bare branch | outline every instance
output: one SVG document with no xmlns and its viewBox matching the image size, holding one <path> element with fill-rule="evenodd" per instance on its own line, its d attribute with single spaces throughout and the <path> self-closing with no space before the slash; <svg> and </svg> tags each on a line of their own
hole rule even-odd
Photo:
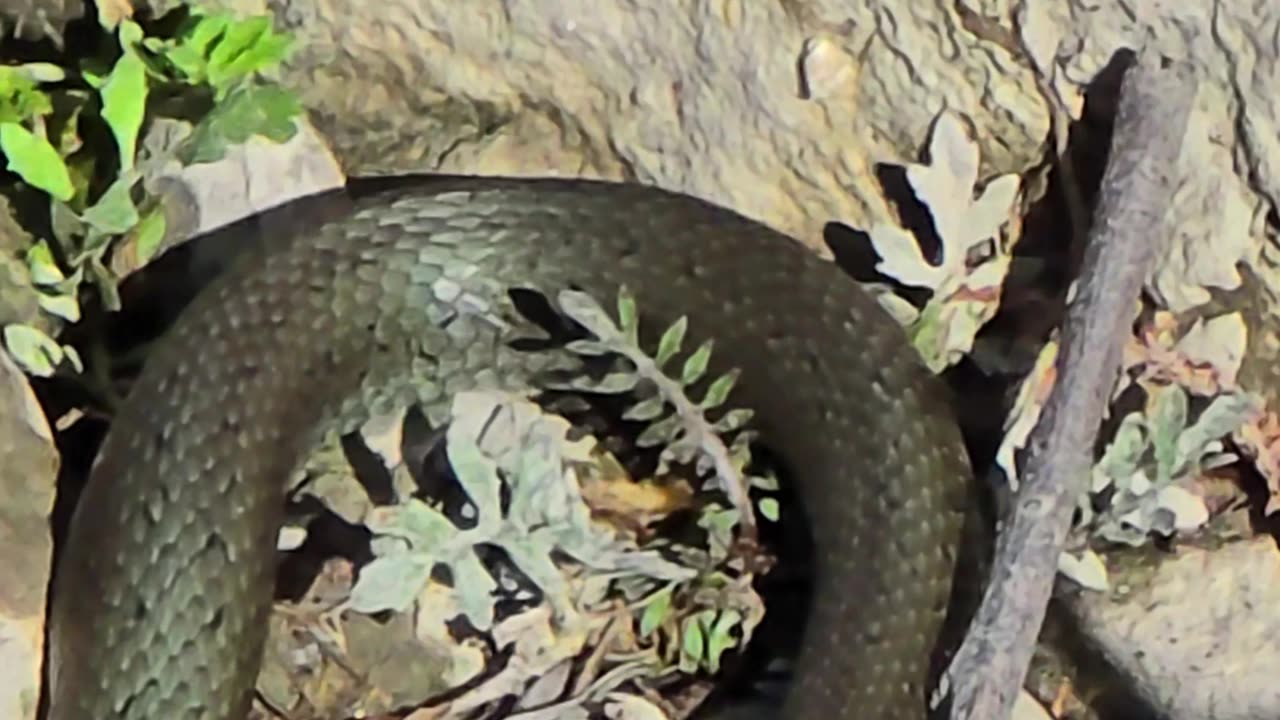
<svg viewBox="0 0 1280 720">
<path fill-rule="evenodd" d="M 1057 382 L 1031 439 L 1025 481 L 1016 495 L 1011 517 L 997 540 L 992 577 L 974 621 L 947 673 L 952 690 L 952 720 L 990 720 L 1008 717 L 1022 685 L 1049 599 L 1076 500 L 1086 488 L 1098 429 L 1119 370 L 1123 343 L 1131 332 L 1135 303 L 1167 234 L 1166 207 L 1178 180 L 1176 168 L 1196 90 L 1188 69 L 1148 55 L 1128 71 L 1123 82 L 1109 161 L 1105 172 L 1076 297 L 1069 308 L 1063 328 Z"/>
</svg>

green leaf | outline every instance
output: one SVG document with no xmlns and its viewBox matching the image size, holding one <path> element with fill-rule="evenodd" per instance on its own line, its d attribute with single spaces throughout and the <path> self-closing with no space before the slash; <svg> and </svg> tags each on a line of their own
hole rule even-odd
<svg viewBox="0 0 1280 720">
<path fill-rule="evenodd" d="M 666 406 L 665 398 L 659 394 L 655 394 L 628 408 L 621 417 L 625 420 L 646 422 L 662 416 Z"/>
<path fill-rule="evenodd" d="M 660 462 L 664 472 L 670 463 L 687 464 L 696 460 L 701 461 L 700 447 L 696 438 L 685 435 L 664 447 L 660 455 Z"/>
<path fill-rule="evenodd" d="M 780 484 L 777 475 L 769 474 L 763 475 L 753 475 L 749 477 L 751 487 L 771 492 L 779 490 Z"/>
<path fill-rule="evenodd" d="M 68 157 L 82 147 L 84 143 L 80 133 L 80 121 L 89 95 L 78 93 L 74 95 L 68 93 L 65 97 L 74 100 L 74 105 L 69 113 L 61 114 L 56 118 L 61 122 L 50 123 L 48 129 L 51 136 L 51 141 L 62 157 Z M 77 187 L 77 193 L 82 191 L 73 177 L 73 185 Z"/>
<path fill-rule="evenodd" d="M 81 359 L 75 348 L 69 345 L 63 345 L 62 350 L 64 354 L 64 358 L 69 362 L 76 373 L 83 373 L 84 367 Z"/>
<path fill-rule="evenodd" d="M 668 585 L 652 595 L 645 606 L 641 619 L 639 632 L 642 639 L 648 639 L 669 617 L 672 605 L 674 586 Z"/>
<path fill-rule="evenodd" d="M 71 294 L 51 295 L 41 293 L 38 298 L 38 305 L 47 312 L 71 322 L 77 322 L 81 317 L 79 304 L 75 295 Z"/>
<path fill-rule="evenodd" d="M 617 329 L 609 315 L 592 296 L 584 292 L 572 290 L 562 290 L 557 295 L 556 300 L 562 312 L 598 338 L 604 339 L 611 338 L 616 335 Z"/>
<path fill-rule="evenodd" d="M 57 342 L 40 330 L 27 325 L 11 324 L 4 327 L 4 337 L 5 347 L 18 364 L 29 374 L 40 377 L 49 377 L 53 375 L 57 366 L 63 360 L 63 351 Z"/>
<path fill-rule="evenodd" d="M 1152 390 L 1154 397 L 1150 399 L 1148 425 L 1152 433 L 1151 440 L 1157 467 L 1155 482 L 1164 483 L 1172 479 L 1171 475 L 1177 460 L 1177 439 L 1186 426 L 1188 410 L 1188 399 L 1186 393 L 1179 386 L 1171 385 Z"/>
<path fill-rule="evenodd" d="M 631 391 L 638 385 L 640 378 L 637 374 L 629 372 L 610 372 L 598 380 L 585 377 L 574 378 L 569 384 L 574 389 L 586 392 L 602 394 L 618 394 Z"/>
<path fill-rule="evenodd" d="M 117 145 L 121 169 L 126 172 L 132 170 L 136 153 L 136 144 L 145 114 L 148 87 L 145 63 L 133 50 L 127 49 L 117 61 L 99 92 L 103 103 L 102 116 L 112 131 Z M 125 27 L 137 26 L 129 21 L 121 25 L 121 37 L 125 36 Z"/>
<path fill-rule="evenodd" d="M 137 227 L 136 246 L 136 254 L 139 264 L 144 264 L 150 261 L 162 244 L 167 230 L 167 221 L 161 207 L 156 207 L 143 216 Z"/>
<path fill-rule="evenodd" d="M 680 349 L 687 330 L 687 316 L 682 316 L 665 331 L 660 341 L 658 350 L 654 360 L 658 368 L 663 367 Z"/>
<path fill-rule="evenodd" d="M 751 420 L 754 415 L 754 410 L 746 408 L 738 408 L 727 412 L 713 424 L 713 429 L 721 433 L 734 431 L 743 427 Z"/>
<path fill-rule="evenodd" d="M 428 580 L 434 564 L 433 557 L 422 553 L 403 553 L 378 557 L 362 568 L 356 581 L 352 588 L 348 602 L 351 609 L 366 614 L 385 611 L 402 612 L 410 607 Z"/>
<path fill-rule="evenodd" d="M 230 83 L 271 67 L 283 60 L 290 49 L 291 38 L 273 33 L 270 16 L 255 16 L 238 21 L 228 27 L 209 55 L 207 71 L 209 83 L 219 90 L 226 88 Z"/>
<path fill-rule="evenodd" d="M 474 552 L 468 552 L 454 559 L 451 564 L 455 592 L 461 612 L 476 629 L 486 632 L 492 625 L 495 611 L 497 583 Z"/>
<path fill-rule="evenodd" d="M 739 376 L 739 371 L 734 370 L 717 378 L 708 389 L 700 405 L 703 410 L 721 406 L 727 399 Z"/>
<path fill-rule="evenodd" d="M 734 540 L 734 529 L 740 521 L 739 512 L 733 508 L 723 508 L 718 505 L 712 505 L 703 510 L 698 520 L 698 526 L 706 530 L 713 557 L 725 557 Z"/>
<path fill-rule="evenodd" d="M 1246 393 L 1233 392 L 1219 395 L 1204 410 L 1193 424 L 1180 434 L 1177 440 L 1177 457 L 1172 473 L 1175 477 L 1179 477 L 1194 463 L 1198 463 L 1207 450 L 1211 450 L 1217 440 L 1234 432 L 1258 409 L 1253 399 Z"/>
<path fill-rule="evenodd" d="M 130 172 L 114 181 L 93 206 L 83 212 L 82 219 L 97 231 L 107 235 L 116 235 L 128 232 L 139 222 L 139 215 L 131 196 L 131 191 L 136 180 Z"/>
<path fill-rule="evenodd" d="M 79 267 L 88 259 L 93 257 L 100 258 L 104 255 L 110 244 L 112 236 L 86 223 L 84 236 L 81 241 L 80 252 L 71 259 L 72 266 Z"/>
<path fill-rule="evenodd" d="M 687 359 L 684 364 L 681 381 L 683 385 L 689 385 L 701 378 L 707 367 L 714 342 L 709 340 L 700 345 L 697 351 Z"/>
<path fill-rule="evenodd" d="M 227 76 L 226 68 L 233 63 L 259 40 L 265 32 L 270 32 L 270 19 L 266 16 L 254 16 L 236 20 L 226 26 L 225 31 L 208 54 L 209 60 L 210 83 L 216 86 Z"/>
<path fill-rule="evenodd" d="M 203 83 L 207 80 L 208 57 L 211 47 L 219 41 L 233 20 L 230 13 L 219 13 L 210 15 L 196 14 L 188 18 L 174 39 L 150 37 L 143 40 L 147 49 L 164 59 L 172 70 L 176 71 L 179 80 L 192 85 Z"/>
<path fill-rule="evenodd" d="M 85 231 L 85 224 L 76 212 L 65 202 L 51 198 L 50 205 L 50 224 L 53 238 L 68 262 L 75 266 L 75 260 L 69 256 L 76 250 L 78 245 L 77 240 Z"/>
<path fill-rule="evenodd" d="M 80 73 L 81 77 L 89 86 L 95 90 L 100 90 L 106 81 L 106 77 L 99 73 L 86 68 L 82 68 Z"/>
<path fill-rule="evenodd" d="M 457 527 L 445 516 L 421 500 L 414 498 L 407 503 L 370 516 L 365 521 L 366 526 L 377 535 L 402 539 L 408 543 L 410 548 L 427 552 L 440 550 L 451 544 L 458 533 Z"/>
<path fill-rule="evenodd" d="M 501 489 L 502 485 L 497 463 L 485 454 L 474 441 L 458 432 L 450 432 L 447 436 L 446 454 L 459 484 L 472 502 L 481 521 L 497 522 L 501 517 Z"/>
<path fill-rule="evenodd" d="M 1110 480 L 1123 482 L 1137 471 L 1143 455 L 1149 444 L 1146 427 L 1141 414 L 1133 411 L 1124 417 L 1096 467 L 1097 472 Z M 1095 483 L 1093 491 L 1104 489 Z"/>
<path fill-rule="evenodd" d="M 758 508 L 761 515 L 771 522 L 777 522 L 780 516 L 780 506 L 776 498 L 762 498 L 758 503 Z"/>
<path fill-rule="evenodd" d="M 64 69 L 56 64 L 39 62 L 35 62 L 16 66 L 13 70 L 35 83 L 54 83 L 61 82 L 66 79 L 66 73 Z"/>
<path fill-rule="evenodd" d="M 144 33 L 140 25 L 136 22 L 132 20 L 127 19 L 119 24 L 118 34 L 119 44 L 122 50 L 128 52 L 134 50 L 136 45 L 140 43 L 144 37 Z"/>
<path fill-rule="evenodd" d="M 719 614 L 710 625 L 707 635 L 707 653 L 708 670 L 712 673 L 718 673 L 720 669 L 720 659 L 725 650 L 733 648 L 738 643 L 732 633 L 733 629 L 738 626 L 742 619 L 741 612 L 731 608 Z"/>
<path fill-rule="evenodd" d="M 121 305 L 120 298 L 115 276 L 102 264 L 100 254 L 90 254 L 87 258 L 88 275 L 98 290 L 104 307 L 111 312 L 119 311 Z"/>
<path fill-rule="evenodd" d="M 642 448 L 653 447 L 670 442 L 681 429 L 680 415 L 672 415 L 650 425 L 639 435 L 635 441 L 636 446 Z"/>
<path fill-rule="evenodd" d="M 44 137 L 33 134 L 17 123 L 0 123 L 0 151 L 7 157 L 7 167 L 21 176 L 25 182 L 42 190 L 57 199 L 67 201 L 75 194 L 66 165 L 54 147 Z"/>
<path fill-rule="evenodd" d="M 182 44 L 203 56 L 207 55 L 212 44 L 220 39 L 233 21 L 231 13 L 218 13 L 198 16 L 182 38 Z"/>
<path fill-rule="evenodd" d="M 275 86 L 241 86 L 233 90 L 197 125 L 180 154 L 188 164 L 215 162 L 225 156 L 227 145 L 242 143 L 257 135 L 282 144 L 296 135 L 297 128 L 294 120 L 301 111 L 301 106 L 294 94 Z"/>
<path fill-rule="evenodd" d="M 34 284 L 41 286 L 56 286 L 67 278 L 58 265 L 46 240 L 41 239 L 27 251 L 25 256 L 28 268 Z"/>
<path fill-rule="evenodd" d="M 696 672 L 704 656 L 705 642 L 702 626 L 697 617 L 692 617 L 685 620 L 681 641 L 681 655 L 679 665 L 682 671 L 688 673 Z"/>
<path fill-rule="evenodd" d="M 193 85 L 204 82 L 206 75 L 206 69 L 207 63 L 205 57 L 197 50 L 190 45 L 182 44 L 165 49 L 161 55 L 181 74 L 186 82 Z"/>
<path fill-rule="evenodd" d="M 742 473 L 752 460 L 751 445 L 757 434 L 749 430 L 736 434 L 729 448 L 730 459 L 734 467 Z M 767 490 L 777 490 L 776 478 L 752 476 L 752 480 L 757 486 Z M 773 487 L 768 486 L 768 482 L 773 482 Z"/>
<path fill-rule="evenodd" d="M 592 340 L 576 340 L 568 342 L 565 346 L 567 350 L 576 354 L 591 357 L 597 357 L 611 354 L 615 352 L 611 347 L 604 343 Z"/>
<path fill-rule="evenodd" d="M 623 286 L 619 290 L 617 301 L 618 319 L 618 325 L 626 341 L 633 346 L 638 346 L 638 329 L 639 321 L 636 300 L 627 287 Z"/>
<path fill-rule="evenodd" d="M 23 70 L 33 66 L 0 66 L 0 122 L 23 122 L 33 118 L 43 116 L 52 112 L 52 101 L 48 94 L 38 88 L 38 81 L 31 75 L 36 74 Z"/>
</svg>

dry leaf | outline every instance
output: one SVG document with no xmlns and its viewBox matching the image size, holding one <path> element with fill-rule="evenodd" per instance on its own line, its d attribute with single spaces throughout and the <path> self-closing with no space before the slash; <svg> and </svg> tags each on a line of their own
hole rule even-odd
<svg viewBox="0 0 1280 720">
<path fill-rule="evenodd" d="M 1195 395 L 1209 397 L 1237 387 L 1237 377 L 1242 363 L 1247 341 L 1247 329 L 1240 313 L 1231 313 L 1196 322 L 1181 338 L 1175 338 L 1176 317 L 1165 311 L 1159 311 L 1125 345 L 1123 364 L 1124 371 L 1138 369 L 1137 373 L 1124 372 L 1115 392 L 1115 396 L 1128 387 L 1131 381 L 1158 381 L 1179 385 Z"/>
<path fill-rule="evenodd" d="M 1011 720 L 1053 720 L 1053 718 L 1033 696 L 1023 689 L 1016 700 L 1012 709 Z"/>
<path fill-rule="evenodd" d="M 997 464 L 1005 473 L 1010 489 L 1016 490 L 1019 485 L 1015 453 L 1024 447 L 1038 420 L 1056 380 L 1056 360 L 1059 346 L 1056 333 L 1042 349 L 1033 367 L 1021 384 L 1013 407 L 1005 423 L 1005 434 L 997 453 Z"/>
<path fill-rule="evenodd" d="M 128 0 L 97 0 L 98 18 L 102 27 L 112 30 L 124 20 L 133 17 L 134 9 Z"/>
<path fill-rule="evenodd" d="M 661 708 L 644 698 L 624 693 L 611 693 L 605 707 L 605 716 L 611 720 L 668 720 L 668 716 Z"/>
<path fill-rule="evenodd" d="M 1258 421 L 1246 424 L 1235 433 L 1233 437 L 1240 446 L 1252 459 L 1257 470 L 1265 479 L 1269 492 L 1269 499 L 1263 512 L 1268 515 L 1280 509 L 1280 422 L 1275 413 L 1269 411 Z"/>
<path fill-rule="evenodd" d="M 582 495 L 595 517 L 609 521 L 636 532 L 676 511 L 690 507 L 694 494 L 693 488 L 686 481 L 670 478 L 664 482 L 649 480 L 635 482 L 611 455 L 599 452 L 594 470 L 582 478 Z"/>
<path fill-rule="evenodd" d="M 1012 245 L 1000 242 L 1003 227 L 1021 222 L 1015 210 L 1021 191 L 1021 178 L 1014 173 L 991 178 L 976 199 L 974 195 L 979 169 L 978 148 L 957 115 L 946 111 L 937 118 L 929 146 L 930 164 L 907 164 L 907 178 L 917 198 L 928 208 L 941 243 L 942 259 L 937 266 L 924 257 L 918 240 L 910 231 L 895 224 L 879 223 L 870 228 L 871 242 L 880 258 L 876 270 L 909 286 L 932 289 L 933 295 L 923 311 L 912 320 L 911 340 L 931 370 L 939 372 L 960 359 L 971 350 L 978 330 L 996 313 L 1012 256 Z M 1011 229 L 1009 237 L 1017 238 L 1016 229 Z"/>
<path fill-rule="evenodd" d="M 1058 565 L 1059 572 L 1073 580 L 1085 588 L 1101 592 L 1106 592 L 1110 588 L 1107 570 L 1100 556 L 1090 549 L 1086 549 L 1077 557 L 1065 552 L 1060 555 Z"/>
<path fill-rule="evenodd" d="M 1174 517 L 1174 530 L 1188 531 L 1197 529 L 1209 520 L 1208 508 L 1201 497 L 1181 487 L 1174 485 L 1161 488 L 1157 495 L 1159 506 L 1171 512 Z"/>
</svg>

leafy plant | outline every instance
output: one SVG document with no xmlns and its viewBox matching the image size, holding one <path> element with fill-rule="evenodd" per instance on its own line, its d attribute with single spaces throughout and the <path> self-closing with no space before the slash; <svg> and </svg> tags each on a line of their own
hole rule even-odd
<svg viewBox="0 0 1280 720">
<path fill-rule="evenodd" d="M 534 403 L 493 393 L 471 392 L 454 396 L 452 421 L 445 437 L 449 461 L 474 510 L 474 526 L 460 530 L 441 510 L 415 498 L 404 504 L 375 510 L 365 522 L 376 535 L 373 545 L 376 559 L 363 568 L 350 596 L 350 608 L 359 611 L 404 610 L 415 600 L 438 565 L 449 566 L 460 606 L 474 627 L 487 630 L 493 621 L 496 583 L 475 553 L 478 545 L 501 547 L 519 570 L 539 588 L 561 618 L 577 612 L 563 577 L 550 557 L 560 551 L 598 572 L 640 574 L 665 582 L 692 578 L 694 572 L 663 559 L 654 551 L 640 551 L 592 520 L 578 484 L 574 466 L 589 462 L 590 443 L 573 443 L 566 438 L 571 426 L 562 418 L 543 414 Z M 505 513 L 500 498 L 504 486 L 511 496 Z"/>
<path fill-rule="evenodd" d="M 726 574 L 719 566 L 732 557 L 734 536 L 743 515 L 738 508 L 711 502 L 698 517 L 709 549 L 691 548 L 658 538 L 645 547 L 612 526 L 593 518 L 579 485 L 579 474 L 594 458 L 595 439 L 569 440 L 570 423 L 527 400 L 484 391 L 455 395 L 445 440 L 449 463 L 468 499 L 470 527 L 460 529 L 437 504 L 412 497 L 400 505 L 369 510 L 363 522 L 374 532 L 374 560 L 361 569 L 347 606 L 360 612 L 403 611 L 424 601 L 440 568 L 449 569 L 451 605 L 480 631 L 493 627 L 499 581 L 477 556 L 480 546 L 500 548 L 523 577 L 533 583 L 559 619 L 571 628 L 584 611 L 555 557 L 570 557 L 584 570 L 574 582 L 591 584 L 591 578 L 607 578 L 615 593 L 633 600 L 638 633 L 668 665 L 686 672 L 718 670 L 724 651 L 747 641 L 765 613 L 747 573 Z M 617 322 L 588 295 L 567 290 L 556 297 L 562 311 L 590 332 L 591 338 L 570 343 L 565 349 L 582 358 L 615 360 L 603 375 L 576 370 L 547 380 L 546 386 L 576 393 L 633 394 L 637 398 L 621 415 L 644 425 L 636 445 L 660 449 L 660 464 L 685 466 L 699 475 L 717 475 L 729 467 L 731 478 L 708 478 L 708 484 L 738 483 L 745 498 L 747 481 L 774 488 L 772 478 L 743 479 L 743 469 L 749 461 L 747 422 L 751 413 L 730 409 L 714 422 L 705 413 L 724 407 L 737 374 L 707 377 L 712 344 L 703 343 L 676 364 L 689 329 L 685 318 L 666 329 L 652 358 L 640 348 L 636 301 L 624 290 L 619 294 Z M 688 387 L 705 379 L 708 387 L 698 402 L 688 397 Z M 731 447 L 720 438 L 725 432 L 736 435 Z"/>
<path fill-rule="evenodd" d="M 27 253 L 28 266 L 41 296 L 40 308 L 66 322 L 78 321 L 81 283 L 90 282 L 109 309 L 118 309 L 117 278 L 104 259 L 125 240 L 137 265 L 143 264 L 159 250 L 167 228 L 159 204 L 140 189 L 139 143 L 149 115 L 163 114 L 162 105 L 171 98 L 208 96 L 211 100 L 188 138 L 172 152 L 186 164 L 220 160 L 228 146 L 258 134 L 280 142 L 292 137 L 300 105 L 287 91 L 261 83 L 261 78 L 287 57 L 292 39 L 273 30 L 268 16 L 238 19 L 228 13 L 206 14 L 196 11 L 183 21 L 174 37 L 147 36 L 142 26 L 130 20 L 102 22 L 115 36 L 115 57 L 87 57 L 74 69 L 43 63 L 0 67 L 0 149 L 8 168 L 27 186 L 48 196 L 52 234 Z M 75 354 L 32 325 L 19 322 L 5 327 L 5 347 L 26 371 L 43 377 L 54 373 L 64 358 L 81 370 Z M 84 145 L 83 136 L 98 127 L 106 130 L 115 143 L 109 156 Z"/>
<path fill-rule="evenodd" d="M 754 520 L 748 488 L 776 489 L 775 477 L 746 475 L 754 432 L 744 429 L 752 416 L 749 409 L 729 409 L 713 422 L 706 414 L 724 406 L 737 379 L 737 370 L 712 379 L 698 402 L 689 397 L 690 388 L 706 378 L 713 345 L 707 340 L 686 356 L 675 374 L 667 371 L 682 349 L 688 330 L 688 317 L 681 317 L 664 331 L 652 358 L 642 349 L 639 339 L 639 315 L 635 299 L 624 287 L 617 296 L 617 322 L 589 294 L 564 290 L 556 296 L 560 309 L 594 337 L 569 343 L 566 349 L 585 357 L 614 356 L 621 360 L 599 380 L 576 373 L 557 386 L 571 391 L 610 394 L 634 393 L 640 399 L 623 412 L 622 418 L 647 424 L 636 439 L 638 448 L 660 447 L 658 474 L 666 474 L 677 464 L 691 468 L 711 486 L 718 486 L 729 499 L 730 508 L 713 503 L 703 510 L 698 523 L 706 532 L 710 548 L 705 559 L 696 551 L 684 554 L 701 566 L 717 565 L 731 558 L 735 527 L 754 538 Z M 720 572 L 711 570 L 691 580 L 656 591 L 644 605 L 640 621 L 642 636 L 665 631 L 679 651 L 678 666 L 686 673 L 701 668 L 716 673 L 723 651 L 738 644 L 737 633 L 746 641 L 764 613 L 749 600 L 757 597 L 749 591 L 722 593 L 721 588 L 736 585 Z M 760 509 L 769 519 L 777 519 L 777 502 L 765 497 Z M 688 601 L 678 607 L 672 599 L 682 596 Z M 734 438 L 727 446 L 722 435 Z"/>
<path fill-rule="evenodd" d="M 1177 530 L 1195 529 L 1207 519 L 1207 509 L 1184 485 L 1204 472 L 1236 461 L 1235 455 L 1225 451 L 1220 439 L 1238 428 L 1255 408 L 1252 400 L 1244 393 L 1229 393 L 1217 396 L 1193 420 L 1186 391 L 1178 385 L 1151 385 L 1145 410 L 1125 415 L 1099 463 L 1094 467 L 1091 497 L 1107 496 L 1103 512 L 1095 512 L 1090 502 L 1081 503 L 1081 523 L 1102 539 L 1135 546 L 1143 544 L 1151 533 L 1169 537 Z"/>
<path fill-rule="evenodd" d="M 998 306 L 1001 285 L 1009 269 L 1013 250 L 999 242 L 1002 226 L 1014 220 L 1014 205 L 1021 191 L 1021 179 L 1014 173 L 992 178 L 975 198 L 974 190 L 979 178 L 978 148 L 954 113 L 943 112 L 936 121 L 929 146 L 930 164 L 908 164 L 905 176 L 920 202 L 928 209 L 941 245 L 941 262 L 935 265 L 923 255 L 918 239 L 900 225 L 879 222 L 868 231 L 873 245 L 881 259 L 876 269 L 906 285 L 930 289 L 934 294 L 921 312 L 892 293 L 880 293 L 879 298 L 889 311 L 907 325 L 914 344 L 932 370 L 939 372 L 963 357 L 972 347 L 978 330 L 993 316 Z M 979 262 L 973 260 L 988 243 L 990 248 Z"/>
<path fill-rule="evenodd" d="M 754 414 L 748 409 L 730 409 L 711 422 L 705 414 L 723 405 L 737 380 L 736 370 L 716 378 L 709 384 L 701 400 L 694 402 L 686 391 L 705 377 L 713 345 L 707 340 L 684 360 L 677 377 L 669 377 L 664 370 L 681 350 L 687 330 L 687 317 L 678 318 L 661 336 L 656 354 L 650 358 L 639 345 L 639 321 L 634 297 L 624 287 L 617 298 L 618 322 L 614 322 L 597 302 L 587 294 L 575 291 L 563 291 L 556 297 L 562 311 L 585 328 L 595 338 L 568 343 L 567 350 L 586 357 L 617 355 L 625 364 L 597 380 L 579 374 L 553 386 L 573 391 L 606 394 L 637 393 L 641 399 L 623 414 L 623 419 L 648 423 L 635 442 L 639 448 L 661 447 L 658 472 L 665 475 L 674 464 L 693 465 L 697 476 L 712 474 L 711 482 L 718 484 L 747 528 L 754 528 L 755 523 L 748 491 L 750 485 L 770 486 L 770 479 L 744 477 L 744 470 L 750 461 L 749 444 L 755 433 L 743 429 Z M 726 446 L 720 435 L 733 435 L 732 443 Z"/>
</svg>

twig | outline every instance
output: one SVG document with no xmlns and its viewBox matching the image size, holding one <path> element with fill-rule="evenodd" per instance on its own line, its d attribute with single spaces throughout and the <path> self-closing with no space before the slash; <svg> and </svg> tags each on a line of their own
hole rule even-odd
<svg viewBox="0 0 1280 720">
<path fill-rule="evenodd" d="M 1066 316 L 1056 384 L 1030 441 L 1027 471 L 1006 527 L 997 540 L 992 576 L 976 618 L 947 672 L 951 690 L 951 720 L 995 720 L 1008 717 L 1023 682 L 1048 602 L 1076 500 L 1084 490 L 1092 462 L 1094 441 L 1120 367 L 1122 345 L 1132 326 L 1134 304 L 1164 241 L 1166 207 L 1178 180 L 1175 172 L 1196 88 L 1186 67 L 1165 67 L 1158 58 L 1146 56 L 1125 74 L 1112 144 L 1076 298 Z"/>
</svg>

